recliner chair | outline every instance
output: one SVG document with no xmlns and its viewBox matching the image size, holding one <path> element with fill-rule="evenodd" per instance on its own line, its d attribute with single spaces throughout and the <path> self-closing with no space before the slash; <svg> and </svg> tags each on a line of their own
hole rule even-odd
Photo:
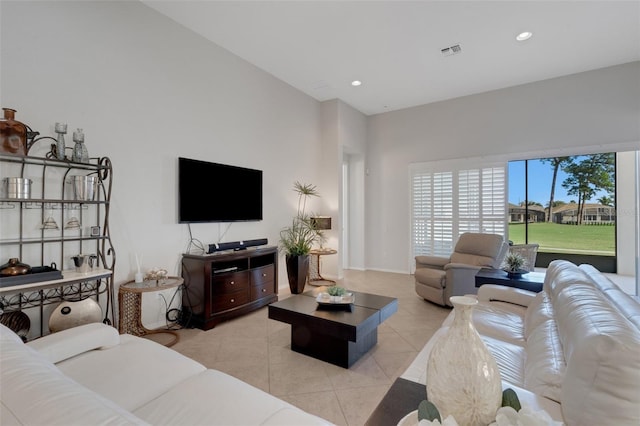
<svg viewBox="0 0 640 426">
<path fill-rule="evenodd" d="M 429 301 L 445 306 L 452 306 L 449 300 L 451 296 L 470 294 L 476 294 L 477 290 L 475 286 L 475 275 L 482 268 L 499 268 L 508 250 L 508 244 L 500 234 L 465 233 L 460 236 L 450 257 L 430 256 L 416 256 L 415 285 L 415 290 L 418 295 Z"/>
</svg>

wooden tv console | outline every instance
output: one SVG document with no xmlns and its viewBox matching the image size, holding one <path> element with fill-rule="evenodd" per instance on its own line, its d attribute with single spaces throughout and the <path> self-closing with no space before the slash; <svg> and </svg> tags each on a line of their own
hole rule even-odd
<svg viewBox="0 0 640 426">
<path fill-rule="evenodd" d="M 184 280 L 184 287 L 182 300 L 183 310 L 183 323 L 207 330 L 223 321 L 255 310 L 278 300 L 277 294 L 278 290 L 278 252 L 276 246 L 266 246 L 237 251 L 225 251 L 202 255 L 182 254 L 182 276 Z"/>
</svg>

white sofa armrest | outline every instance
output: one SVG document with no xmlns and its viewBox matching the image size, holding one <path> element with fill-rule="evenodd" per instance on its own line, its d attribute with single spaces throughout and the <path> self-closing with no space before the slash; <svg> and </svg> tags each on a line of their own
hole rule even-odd
<svg viewBox="0 0 640 426">
<path fill-rule="evenodd" d="M 450 260 L 448 257 L 432 256 L 415 256 L 416 264 L 416 268 L 425 267 L 434 267 L 442 269 L 444 266 L 450 262 Z"/>
<path fill-rule="evenodd" d="M 85 352 L 96 349 L 102 349 L 114 346 L 120 344 L 120 336 L 115 328 L 101 323 L 91 323 L 50 334 L 38 339 L 32 341 L 26 344 L 39 352 L 54 364 Z"/>
<path fill-rule="evenodd" d="M 528 307 L 530 303 L 535 297 L 536 293 L 529 291 L 506 286 L 490 284 L 483 284 L 478 290 L 477 297 L 479 302 L 484 302 L 499 301 L 514 304 L 525 307 Z"/>
</svg>

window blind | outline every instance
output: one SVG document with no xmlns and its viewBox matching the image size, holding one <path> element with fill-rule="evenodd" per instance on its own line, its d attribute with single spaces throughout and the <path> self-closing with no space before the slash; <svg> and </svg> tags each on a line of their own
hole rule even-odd
<svg viewBox="0 0 640 426">
<path fill-rule="evenodd" d="M 414 255 L 425 255 L 449 256 L 459 235 L 466 232 L 496 233 L 505 236 L 507 211 L 506 194 L 506 163 L 485 163 L 476 159 L 414 164 L 410 166 L 411 210 L 412 265 Z"/>
</svg>

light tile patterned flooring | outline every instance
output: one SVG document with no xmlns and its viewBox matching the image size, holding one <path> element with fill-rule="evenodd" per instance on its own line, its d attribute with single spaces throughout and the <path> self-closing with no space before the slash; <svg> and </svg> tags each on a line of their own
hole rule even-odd
<svg viewBox="0 0 640 426">
<path fill-rule="evenodd" d="M 207 367 L 225 372 L 338 425 L 363 425 L 396 378 L 405 370 L 451 310 L 424 301 L 415 293 L 413 276 L 383 272 L 346 270 L 344 279 L 337 284 L 349 289 L 399 298 L 398 311 L 378 328 L 378 344 L 352 367 L 346 369 L 290 351 L 290 325 L 268 319 L 266 307 L 255 312 L 223 323 L 208 331 L 193 329 L 180 330 L 180 341 L 172 348 L 202 363 Z M 290 296 L 288 290 L 281 289 L 280 299 Z"/>
</svg>

